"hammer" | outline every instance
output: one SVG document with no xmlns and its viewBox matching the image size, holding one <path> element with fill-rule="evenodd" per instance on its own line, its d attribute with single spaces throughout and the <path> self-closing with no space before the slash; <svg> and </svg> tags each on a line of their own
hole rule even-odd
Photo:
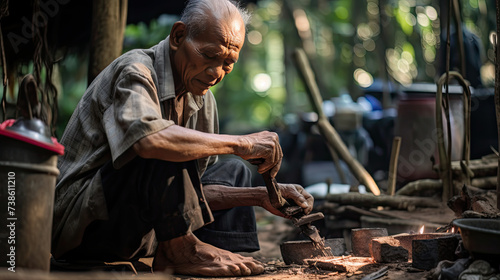
<svg viewBox="0 0 500 280">
<path fill-rule="evenodd" d="M 293 224 L 301 229 L 302 233 L 308 237 L 315 245 L 321 248 L 324 247 L 324 241 L 321 237 L 316 227 L 311 224 L 314 221 L 319 220 L 324 218 L 323 213 L 319 212 L 312 214 L 306 215 L 301 207 L 293 204 L 295 203 L 287 201 L 281 194 L 278 184 L 275 178 L 271 177 L 270 171 L 267 171 L 262 174 L 268 193 L 271 205 L 277 209 L 286 216 L 291 218 Z M 264 160 L 261 158 L 257 159 L 250 159 L 249 162 L 255 165 L 261 164 Z"/>
<path fill-rule="evenodd" d="M 324 218 L 323 213 L 319 212 L 312 214 L 306 215 L 301 207 L 296 205 L 292 205 L 293 202 L 289 202 L 282 196 L 277 182 L 275 178 L 272 178 L 269 171 L 265 172 L 262 175 L 265 182 L 271 204 L 286 216 L 291 218 L 293 224 L 301 229 L 302 233 L 306 235 L 310 240 L 318 246 L 324 247 L 324 242 L 318 232 L 317 228 L 311 224 L 314 221 L 319 220 Z"/>
</svg>

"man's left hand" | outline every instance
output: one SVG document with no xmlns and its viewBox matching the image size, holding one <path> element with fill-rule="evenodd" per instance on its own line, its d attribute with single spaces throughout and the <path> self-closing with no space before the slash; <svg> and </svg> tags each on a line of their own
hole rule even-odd
<svg viewBox="0 0 500 280">
<path fill-rule="evenodd" d="M 307 192 L 302 186 L 295 184 L 286 184 L 278 183 L 282 197 L 283 196 L 286 199 L 294 202 L 303 209 L 305 214 L 309 214 L 313 208 L 314 199 L 312 195 Z M 285 217 L 285 215 L 277 209 L 272 206 L 269 200 L 268 196 L 264 201 L 262 207 L 264 208 L 273 214 L 278 216 Z"/>
</svg>

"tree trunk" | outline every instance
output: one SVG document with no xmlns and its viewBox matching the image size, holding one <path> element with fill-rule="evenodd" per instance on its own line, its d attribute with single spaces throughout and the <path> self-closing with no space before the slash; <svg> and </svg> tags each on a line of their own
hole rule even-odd
<svg viewBox="0 0 500 280">
<path fill-rule="evenodd" d="M 128 0 L 92 0 L 92 22 L 89 65 L 88 74 L 88 84 L 90 84 L 99 73 L 116 58 L 120 55 L 122 51 L 124 31 L 126 23 Z"/>
<path fill-rule="evenodd" d="M 495 46 L 496 44 L 495 52 L 496 50 L 495 73 L 495 103 L 497 123 L 497 128 L 499 136 L 499 149 L 500 147 L 500 64 L 499 66 L 500 60 L 499 36 L 500 26 L 500 4 L 497 0 L 496 5 L 497 32 L 496 41 Z M 497 208 L 500 209 L 500 168 L 499 168 L 497 172 Z M 498 163 L 500 167 L 500 165 L 500 157 L 498 157 Z"/>
</svg>

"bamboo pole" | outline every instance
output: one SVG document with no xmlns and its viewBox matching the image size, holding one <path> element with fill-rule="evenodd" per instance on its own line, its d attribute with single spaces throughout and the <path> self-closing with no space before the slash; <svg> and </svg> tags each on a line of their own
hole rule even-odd
<svg viewBox="0 0 500 280">
<path fill-rule="evenodd" d="M 393 140 L 389 169 L 388 180 L 388 189 L 387 194 L 393 196 L 395 193 L 397 174 L 397 170 L 399 154 L 401 143 L 402 138 L 398 136 L 396 136 Z"/>
<path fill-rule="evenodd" d="M 377 185 L 371 176 L 361 164 L 352 156 L 339 135 L 329 121 L 322 109 L 322 98 L 317 85 L 315 81 L 314 74 L 310 66 L 305 53 L 302 49 L 296 49 L 294 57 L 301 75 L 306 85 L 310 100 L 314 109 L 318 115 L 318 122 L 317 124 L 322 135 L 326 139 L 327 145 L 331 146 L 346 163 L 355 177 L 371 191 L 374 195 L 380 195 L 380 191 Z"/>
</svg>

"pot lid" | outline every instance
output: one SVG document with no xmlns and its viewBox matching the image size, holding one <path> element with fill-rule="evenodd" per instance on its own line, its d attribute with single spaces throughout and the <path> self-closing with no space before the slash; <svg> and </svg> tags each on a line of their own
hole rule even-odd
<svg viewBox="0 0 500 280">
<path fill-rule="evenodd" d="M 58 154 L 63 155 L 64 153 L 64 146 L 57 142 L 57 138 L 51 137 L 47 126 L 39 119 L 28 119 L 20 118 L 16 120 L 12 119 L 7 120 L 0 124 L 0 135 L 12 138 L 18 140 L 49 150 Z"/>
</svg>

